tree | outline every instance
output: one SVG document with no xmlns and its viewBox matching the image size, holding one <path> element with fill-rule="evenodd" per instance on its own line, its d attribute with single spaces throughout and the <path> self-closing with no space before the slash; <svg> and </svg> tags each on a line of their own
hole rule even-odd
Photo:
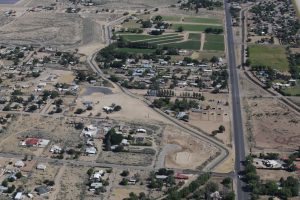
<svg viewBox="0 0 300 200">
<path fill-rule="evenodd" d="M 21 172 L 20 171 L 16 173 L 15 176 L 19 179 L 23 176 Z"/>
<path fill-rule="evenodd" d="M 129 175 L 129 171 L 127 170 L 123 170 L 121 174 L 120 175 L 124 177 L 128 176 Z"/>
<path fill-rule="evenodd" d="M 219 128 L 219 132 L 222 133 L 225 131 L 225 127 L 222 125 L 220 125 Z"/>
<path fill-rule="evenodd" d="M 230 192 L 228 193 L 224 196 L 224 200 L 235 200 L 235 193 L 234 192 Z"/>
<path fill-rule="evenodd" d="M 183 32 L 184 30 L 185 29 L 181 26 L 180 25 L 177 29 L 177 32 Z"/>
<path fill-rule="evenodd" d="M 15 188 L 16 188 L 15 185 L 10 186 L 12 187 L 8 187 L 7 193 L 11 193 L 14 192 Z"/>
<path fill-rule="evenodd" d="M 87 174 L 90 176 L 94 173 L 94 169 L 93 168 L 89 168 L 91 169 L 88 169 Z"/>
<path fill-rule="evenodd" d="M 4 179 L 2 182 L 2 186 L 7 187 L 8 187 L 8 183 L 7 179 Z"/>
<path fill-rule="evenodd" d="M 232 181 L 233 180 L 229 177 L 227 177 L 223 179 L 222 184 L 227 187 L 229 187 L 231 185 Z"/>
<path fill-rule="evenodd" d="M 116 105 L 114 108 L 115 113 L 116 112 L 121 110 L 123 108 L 119 105 Z"/>
<path fill-rule="evenodd" d="M 125 178 L 124 177 L 120 183 L 120 185 L 125 185 L 123 186 L 128 185 L 128 179 Z"/>
</svg>

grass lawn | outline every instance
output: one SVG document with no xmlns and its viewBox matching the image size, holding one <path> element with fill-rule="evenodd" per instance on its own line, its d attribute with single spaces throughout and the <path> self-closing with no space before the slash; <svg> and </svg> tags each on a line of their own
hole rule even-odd
<svg viewBox="0 0 300 200">
<path fill-rule="evenodd" d="M 184 22 L 199 23 L 214 24 L 222 24 L 222 21 L 220 19 L 210 18 L 205 18 L 189 17 L 185 17 L 184 20 Z"/>
<path fill-rule="evenodd" d="M 194 41 L 190 40 L 192 41 L 188 41 L 177 43 L 165 44 L 164 46 L 176 48 L 180 49 L 195 50 L 199 50 L 200 48 L 200 41 Z"/>
<path fill-rule="evenodd" d="M 156 49 L 146 49 L 130 48 L 119 48 L 115 50 L 117 51 L 129 53 L 135 54 L 140 53 L 149 54 L 155 52 Z"/>
<path fill-rule="evenodd" d="M 206 50 L 223 51 L 224 51 L 224 35 L 207 34 L 205 36 L 206 41 L 205 41 L 203 49 Z"/>
<path fill-rule="evenodd" d="M 171 28 L 174 30 L 177 30 L 178 28 L 178 27 L 182 26 L 185 32 L 186 31 L 196 31 L 201 32 L 208 28 L 218 28 L 222 29 L 222 26 L 215 25 L 217 26 L 211 25 L 204 25 L 188 24 L 180 24 L 176 23 L 174 24 L 173 24 Z"/>
<path fill-rule="evenodd" d="M 284 89 L 281 91 L 285 94 L 283 95 L 292 96 L 300 96 L 300 86 L 294 86 L 296 87 L 292 87 Z"/>
<path fill-rule="evenodd" d="M 142 40 L 154 39 L 166 37 L 175 36 L 178 34 L 159 35 L 155 36 L 150 35 L 134 34 L 121 34 L 124 39 L 131 42 Z"/>
<path fill-rule="evenodd" d="M 188 39 L 193 40 L 200 40 L 201 36 L 201 34 L 199 33 L 189 33 Z"/>
<path fill-rule="evenodd" d="M 278 70 L 282 72 L 287 72 L 289 69 L 289 65 L 285 49 L 283 46 L 275 45 L 250 45 L 249 48 L 249 54 L 252 67 L 253 66 L 268 66 Z"/>
</svg>

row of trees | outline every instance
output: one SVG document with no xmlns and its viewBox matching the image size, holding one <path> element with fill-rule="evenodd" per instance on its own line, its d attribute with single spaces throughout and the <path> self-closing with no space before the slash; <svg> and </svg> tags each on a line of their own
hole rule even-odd
<svg viewBox="0 0 300 200">
<path fill-rule="evenodd" d="M 170 98 L 158 98 L 160 99 L 155 99 L 152 104 L 154 107 L 159 108 L 163 108 L 172 110 L 178 112 L 180 112 L 188 110 L 192 108 L 198 108 L 199 104 L 194 100 L 189 100 L 189 101 L 185 98 L 181 100 L 179 99 L 177 99 L 173 102 L 170 101 Z"/>
</svg>

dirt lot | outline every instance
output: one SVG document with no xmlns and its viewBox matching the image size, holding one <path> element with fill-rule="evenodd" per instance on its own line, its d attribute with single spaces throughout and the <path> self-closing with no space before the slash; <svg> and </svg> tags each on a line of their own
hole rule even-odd
<svg viewBox="0 0 300 200">
<path fill-rule="evenodd" d="M 299 130 L 300 126 L 299 122 L 300 118 L 299 114 L 293 111 L 283 104 L 275 97 L 273 97 L 262 89 L 245 79 L 241 79 L 242 92 L 241 94 L 243 97 L 243 103 L 245 130 L 245 134 L 247 131 L 247 136 L 248 140 L 251 140 L 252 147 L 258 150 L 288 151 L 292 151 L 299 146 L 300 139 Z"/>
<path fill-rule="evenodd" d="M 254 138 L 255 138 L 256 147 L 261 148 L 273 148 L 280 149 L 284 148 L 293 150 L 299 146 L 300 140 L 299 130 L 300 128 L 300 116 L 296 113 L 290 110 L 284 105 L 278 102 L 277 100 L 264 98 L 265 99 L 249 99 L 248 104 L 252 113 L 253 129 Z"/>
<path fill-rule="evenodd" d="M 77 43 L 81 41 L 82 20 L 79 16 L 75 14 L 53 13 L 27 13 L 23 16 L 18 18 L 14 21 L 0 28 L 0 40 L 3 42 L 21 44 L 25 43 L 28 44 L 59 45 L 65 45 Z"/>
<path fill-rule="evenodd" d="M 179 145 L 181 149 L 174 152 L 169 152 L 166 158 L 165 163 L 165 167 L 176 168 L 185 168 L 194 169 L 200 166 L 204 162 L 212 156 L 214 156 L 218 151 L 218 149 L 212 145 L 208 143 L 204 143 L 204 142 L 193 137 L 173 127 L 168 126 L 165 131 L 164 140 L 164 144 L 174 144 Z"/>
<path fill-rule="evenodd" d="M 57 195 L 57 199 L 63 199 L 67 200 L 80 199 L 82 198 L 86 191 L 85 181 L 88 179 L 86 173 L 88 169 L 89 168 L 75 166 L 73 167 L 67 167 L 61 178 L 59 191 Z"/>
<path fill-rule="evenodd" d="M 35 115 L 28 116 L 23 115 L 19 115 L 14 117 L 4 134 L 1 135 L 0 150 L 2 152 L 11 152 L 22 154 L 37 155 L 41 155 L 46 148 L 34 148 L 36 147 L 28 148 L 19 146 L 19 143 L 22 138 L 29 137 L 36 137 L 44 139 L 49 139 L 50 143 L 60 145 L 63 147 L 68 146 L 76 145 L 81 142 L 80 136 L 80 132 L 75 130 L 74 128 L 67 124 L 65 118 L 39 117 L 41 116 Z"/>
<path fill-rule="evenodd" d="M 130 165 L 137 165 L 146 166 L 151 165 L 154 158 L 154 156 L 149 154 L 135 153 L 123 152 L 113 153 L 115 152 L 102 151 L 100 155 L 97 160 L 100 162 L 102 162 L 114 164 L 118 164 L 123 165 L 121 164 Z"/>
</svg>

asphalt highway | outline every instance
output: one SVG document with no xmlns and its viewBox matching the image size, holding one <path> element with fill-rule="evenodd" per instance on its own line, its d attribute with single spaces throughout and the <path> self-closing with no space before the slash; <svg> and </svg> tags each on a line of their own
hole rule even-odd
<svg viewBox="0 0 300 200">
<path fill-rule="evenodd" d="M 225 13 L 226 17 L 227 47 L 227 55 L 229 71 L 231 87 L 232 103 L 233 128 L 235 150 L 235 173 L 236 177 L 239 172 L 243 170 L 243 166 L 241 162 L 245 160 L 245 150 L 244 139 L 242 119 L 241 108 L 238 77 L 236 63 L 235 50 L 232 26 L 232 20 L 230 12 L 230 5 L 224 0 Z M 245 184 L 238 178 L 236 178 L 237 188 L 237 200 L 244 200 L 248 199 L 249 195 L 248 193 L 244 192 L 242 188 Z"/>
</svg>

